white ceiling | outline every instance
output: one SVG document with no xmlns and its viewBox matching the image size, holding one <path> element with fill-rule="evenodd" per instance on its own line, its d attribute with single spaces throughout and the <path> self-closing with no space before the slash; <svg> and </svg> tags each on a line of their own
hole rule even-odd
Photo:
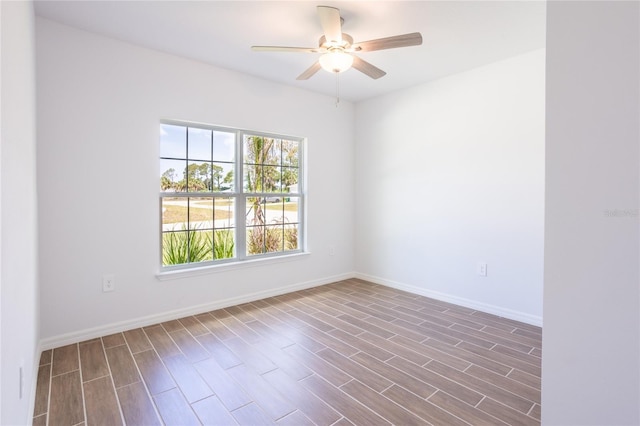
<svg viewBox="0 0 640 426">
<path fill-rule="evenodd" d="M 340 74 L 340 94 L 343 99 L 359 101 L 473 68 L 545 46 L 545 25 L 546 3 L 542 1 L 229 1 L 48 1 L 36 1 L 35 10 L 39 16 L 139 45 L 332 96 L 337 88 L 335 76 L 322 70 L 308 81 L 296 81 L 296 77 L 317 59 L 318 54 L 259 52 L 251 52 L 250 45 L 273 45 L 315 47 L 322 32 L 316 13 L 316 6 L 320 4 L 339 8 L 344 19 L 343 32 L 351 34 L 356 42 L 412 32 L 422 32 L 423 45 L 389 50 L 361 53 L 361 57 L 387 72 L 387 76 L 374 80 L 353 69 Z"/>
</svg>

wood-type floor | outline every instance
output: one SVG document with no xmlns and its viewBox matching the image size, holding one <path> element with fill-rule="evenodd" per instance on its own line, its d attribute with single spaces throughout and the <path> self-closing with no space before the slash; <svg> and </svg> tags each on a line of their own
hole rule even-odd
<svg viewBox="0 0 640 426">
<path fill-rule="evenodd" d="M 419 425 L 540 425 L 541 328 L 359 280 L 353 279 L 128 331 L 45 351 L 40 359 L 33 425 L 198 425 L 268 425 Z"/>
</svg>

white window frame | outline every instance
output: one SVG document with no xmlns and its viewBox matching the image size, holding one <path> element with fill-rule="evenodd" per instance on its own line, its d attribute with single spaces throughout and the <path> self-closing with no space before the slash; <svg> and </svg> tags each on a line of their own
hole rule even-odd
<svg viewBox="0 0 640 426">
<path fill-rule="evenodd" d="M 221 266 L 234 267 L 255 263 L 260 264 L 271 259 L 281 261 L 288 260 L 300 254 L 306 254 L 306 223 L 305 219 L 306 197 L 305 183 L 306 167 L 306 138 L 199 123 L 171 120 L 160 120 L 159 125 L 170 125 L 188 128 L 195 128 L 235 134 L 234 185 L 233 191 L 189 192 L 159 192 L 159 257 L 160 273 L 157 278 L 163 279 L 175 273 L 195 271 L 195 275 Z M 177 198 L 201 197 L 212 198 L 222 197 L 234 199 L 235 221 L 235 257 L 230 258 L 163 266 L 163 198 Z M 245 192 L 244 185 L 244 136 L 254 136 L 298 142 L 298 182 L 297 192 L 282 193 L 252 192 Z M 246 248 L 246 235 L 247 231 L 246 214 L 246 197 L 272 197 L 275 195 L 298 198 L 298 249 L 248 255 Z M 167 158 L 159 156 L 160 161 Z M 188 151 L 186 155 L 185 162 L 188 158 Z"/>
</svg>

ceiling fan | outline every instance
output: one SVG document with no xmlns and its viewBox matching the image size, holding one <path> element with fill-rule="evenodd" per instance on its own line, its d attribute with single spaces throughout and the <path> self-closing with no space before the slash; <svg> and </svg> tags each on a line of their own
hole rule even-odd
<svg viewBox="0 0 640 426">
<path fill-rule="evenodd" d="M 314 48 L 275 46 L 252 46 L 252 51 L 283 52 L 322 53 L 318 60 L 310 67 L 297 77 L 297 80 L 305 80 L 310 78 L 322 68 L 330 72 L 337 73 L 343 72 L 352 67 L 372 78 L 377 79 L 384 76 L 386 72 L 355 55 L 356 52 L 365 52 L 410 46 L 422 44 L 422 35 L 417 32 L 354 43 L 353 38 L 348 34 L 342 32 L 342 24 L 344 20 L 340 15 L 339 9 L 327 6 L 317 6 L 317 11 L 324 35 L 320 37 L 319 46 Z"/>
</svg>

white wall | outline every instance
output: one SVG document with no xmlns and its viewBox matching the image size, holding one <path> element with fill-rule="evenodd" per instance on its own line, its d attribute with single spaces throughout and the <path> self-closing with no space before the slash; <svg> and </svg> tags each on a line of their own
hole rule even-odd
<svg viewBox="0 0 640 426">
<path fill-rule="evenodd" d="M 544 425 L 640 425 L 640 307 L 639 244 L 640 238 L 638 214 L 640 182 L 639 168 L 640 106 L 640 10 L 638 2 L 553 2 L 548 3 L 547 32 L 547 102 L 545 271 L 542 395 L 542 419 Z"/>
<path fill-rule="evenodd" d="M 197 309 L 290 289 L 294 285 L 315 285 L 353 274 L 353 187 L 344 183 L 353 181 L 353 105 L 343 101 L 338 109 L 331 98 L 116 41 L 37 18 L 36 22 L 38 105 L 38 175 L 40 218 L 41 323 L 45 347 L 105 332 L 183 310 Z M 176 280 L 160 281 L 155 276 L 159 269 L 159 214 L 158 210 L 159 122 L 160 118 L 184 120 L 308 137 L 308 245 L 311 255 L 288 262 L 215 273 Z M 105 272 L 116 275 L 116 292 L 101 293 L 101 277 Z M 336 255 L 329 256 L 330 245 L 335 245 Z"/>
<path fill-rule="evenodd" d="M 0 370 L 1 376 L 0 425 L 29 424 L 31 416 L 35 376 L 37 372 L 38 339 L 37 254 L 36 162 L 35 83 L 33 7 L 31 2 L 4 2 L 0 3 L 1 48 L 0 113 L 0 233 L 1 237 L 0 258 Z M 20 399 L 19 370 L 23 366 L 23 395 Z"/>
<path fill-rule="evenodd" d="M 356 270 L 365 278 L 536 324 L 541 324 L 542 310 L 544 169 L 544 70 L 545 53 L 542 49 L 358 104 L 356 110 Z M 478 261 L 488 263 L 488 275 L 482 278 L 475 273 Z"/>
</svg>

